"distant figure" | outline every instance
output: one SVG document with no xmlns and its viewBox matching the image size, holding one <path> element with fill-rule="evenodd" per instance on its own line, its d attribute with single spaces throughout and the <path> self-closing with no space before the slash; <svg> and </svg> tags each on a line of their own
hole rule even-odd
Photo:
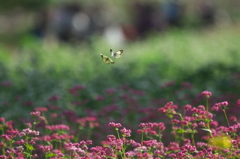
<svg viewBox="0 0 240 159">
<path fill-rule="evenodd" d="M 47 11 L 43 10 L 45 11 L 41 11 L 37 16 L 35 19 L 36 21 L 31 32 L 32 32 L 33 35 L 39 38 L 44 38 L 46 34 L 48 23 L 48 15 Z"/>
<path fill-rule="evenodd" d="M 54 31 L 57 36 L 58 39 L 62 41 L 70 41 L 72 38 L 72 20 L 74 16 L 78 11 L 79 13 L 80 8 L 78 6 L 74 5 L 68 5 L 70 6 L 65 6 L 59 9 L 54 17 L 53 26 Z"/>
<path fill-rule="evenodd" d="M 164 4 L 163 5 L 163 13 L 166 21 L 168 25 L 173 26 L 179 27 L 181 24 L 182 11 L 182 7 L 181 7 L 179 2 L 176 0 L 172 0 L 170 1 L 169 1 Z"/>
<path fill-rule="evenodd" d="M 144 37 L 148 31 L 150 31 L 151 30 L 153 26 L 152 25 L 152 18 L 153 8 L 150 4 L 138 2 L 135 2 L 133 8 L 133 14 L 135 14 L 134 21 L 135 19 L 135 24 L 137 31 L 139 35 Z"/>
<path fill-rule="evenodd" d="M 199 7 L 199 15 L 202 25 L 207 26 L 214 24 L 215 20 L 215 7 L 212 1 L 207 0 L 209 1 L 207 1 L 203 0 L 205 1 L 201 1 Z"/>
</svg>

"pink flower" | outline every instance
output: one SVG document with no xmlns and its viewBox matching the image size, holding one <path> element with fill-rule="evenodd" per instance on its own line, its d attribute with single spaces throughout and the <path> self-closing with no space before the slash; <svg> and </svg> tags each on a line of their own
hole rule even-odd
<svg viewBox="0 0 240 159">
<path fill-rule="evenodd" d="M 193 107 L 190 105 L 185 105 L 184 108 L 185 111 L 189 110 Z"/>
<path fill-rule="evenodd" d="M 119 123 L 110 122 L 108 125 L 108 126 L 118 128 L 118 127 L 122 127 L 123 126 Z"/>
<path fill-rule="evenodd" d="M 202 95 L 206 97 L 206 98 L 210 98 L 212 95 L 213 94 L 209 91 L 204 91 L 200 94 Z"/>
<path fill-rule="evenodd" d="M 131 130 L 129 129 L 124 128 L 119 131 L 122 132 L 126 137 L 130 137 L 131 135 Z"/>
<path fill-rule="evenodd" d="M 43 112 L 47 112 L 49 110 L 45 107 L 38 107 L 34 108 L 35 111 L 38 112 L 36 111 Z"/>
<path fill-rule="evenodd" d="M 0 122 L 4 123 L 5 122 L 5 118 L 3 117 L 1 117 L 0 120 Z"/>
<path fill-rule="evenodd" d="M 235 116 L 231 116 L 229 120 L 233 122 L 237 122 L 237 117 Z"/>
<path fill-rule="evenodd" d="M 47 124 L 46 129 L 48 129 L 52 131 L 59 130 L 69 130 L 70 129 L 69 126 L 62 124 L 58 125 L 48 125 Z"/>
<path fill-rule="evenodd" d="M 41 112 L 39 111 L 34 111 L 36 112 L 31 112 L 30 115 L 33 116 L 39 117 L 41 114 Z"/>
<path fill-rule="evenodd" d="M 53 95 L 47 99 L 49 100 L 47 101 L 58 101 L 61 97 L 57 95 Z"/>
<path fill-rule="evenodd" d="M 237 106 L 240 107 L 240 98 L 237 102 Z"/>
<path fill-rule="evenodd" d="M 218 122 L 216 121 L 211 121 L 210 124 L 211 126 L 216 127 L 218 126 Z"/>
</svg>

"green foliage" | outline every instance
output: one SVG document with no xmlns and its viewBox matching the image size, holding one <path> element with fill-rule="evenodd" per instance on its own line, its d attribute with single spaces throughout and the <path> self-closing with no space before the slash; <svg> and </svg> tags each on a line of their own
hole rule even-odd
<svg viewBox="0 0 240 159">
<path fill-rule="evenodd" d="M 220 94 L 224 91 L 236 92 L 240 89 L 237 86 L 238 80 L 233 74 L 239 71 L 240 50 L 236 42 L 239 41 L 238 29 L 227 29 L 219 28 L 210 32 L 202 31 L 199 33 L 195 31 L 175 30 L 149 37 L 143 41 L 130 42 L 121 48 L 111 48 L 115 50 L 120 49 L 124 50 L 123 56 L 112 65 L 108 65 L 101 61 L 100 53 L 108 55 L 110 47 L 104 39 L 97 37 L 93 38 L 91 47 L 84 43 L 76 45 L 59 44 L 55 42 L 50 42 L 40 41 L 29 37 L 19 43 L 17 47 L 11 49 L 1 44 L 0 65 L 1 71 L 0 81 L 8 81 L 12 82 L 12 87 L 3 87 L 0 91 L 0 98 L 3 104 L 0 106 L 2 115 L 7 118 L 18 117 L 21 113 L 24 117 L 32 107 L 44 105 L 48 104 L 48 98 L 53 95 L 57 95 L 67 97 L 68 93 L 66 90 L 77 84 L 83 85 L 87 88 L 85 94 L 80 97 L 82 99 L 89 98 L 94 99 L 107 88 L 116 88 L 123 85 L 127 85 L 134 89 L 146 90 L 147 94 L 142 98 L 142 102 L 148 103 L 148 98 L 163 98 L 167 100 L 179 100 L 181 103 L 185 93 L 193 95 L 203 90 L 211 90 L 216 94 Z M 195 88 L 183 91 L 175 91 L 182 87 L 183 82 L 188 82 Z M 57 104 L 67 107 L 66 102 L 69 98 L 64 98 Z M 88 106 L 97 109 L 98 105 L 90 99 Z M 171 87 L 164 87 L 170 81 L 174 82 Z M 11 106 L 11 111 L 4 105 Z M 190 101 L 185 101 L 181 104 L 186 104 Z M 234 84 L 235 88 L 231 88 Z"/>
<path fill-rule="evenodd" d="M 13 0 L 9 0 L 5 1 L 6 0 L 0 0 L 0 10 L 3 11 L 8 11 L 14 9 L 20 8 L 22 9 L 26 9 L 32 11 L 36 11 L 36 9 L 39 9 L 45 7 L 49 2 L 49 0 L 16 0 L 18 1 Z"/>
</svg>

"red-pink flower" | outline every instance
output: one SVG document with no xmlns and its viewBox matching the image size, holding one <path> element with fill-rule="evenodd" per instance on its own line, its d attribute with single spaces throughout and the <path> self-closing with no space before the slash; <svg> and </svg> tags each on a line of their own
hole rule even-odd
<svg viewBox="0 0 240 159">
<path fill-rule="evenodd" d="M 237 102 L 237 106 L 240 107 L 240 98 Z"/>
<path fill-rule="evenodd" d="M 110 122 L 108 125 L 108 126 L 118 128 L 123 126 L 119 123 Z"/>
<path fill-rule="evenodd" d="M 200 94 L 202 95 L 206 97 L 206 98 L 210 98 L 212 95 L 213 94 L 209 91 L 204 91 Z"/>
<path fill-rule="evenodd" d="M 68 125 L 61 124 L 59 125 L 48 125 L 47 124 L 46 129 L 52 130 L 50 131 L 61 130 L 69 130 L 70 129 Z"/>
</svg>

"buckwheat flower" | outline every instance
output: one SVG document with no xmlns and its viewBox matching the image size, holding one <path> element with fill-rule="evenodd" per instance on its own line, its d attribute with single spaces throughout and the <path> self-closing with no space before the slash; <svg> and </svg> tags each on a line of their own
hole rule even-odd
<svg viewBox="0 0 240 159">
<path fill-rule="evenodd" d="M 176 151 L 180 149 L 179 146 L 179 144 L 175 142 L 170 142 L 168 147 L 170 151 L 171 150 Z"/>
<path fill-rule="evenodd" d="M 154 153 L 155 156 L 166 156 L 166 153 L 162 150 L 155 150 Z"/>
<path fill-rule="evenodd" d="M 61 97 L 57 95 L 53 95 L 49 97 L 48 100 L 48 101 L 52 102 L 50 101 L 56 101 L 60 100 Z"/>
<path fill-rule="evenodd" d="M 152 123 L 154 124 L 153 127 L 155 128 L 159 128 L 159 130 L 164 131 L 166 128 L 164 123 L 162 122 L 158 122 L 160 123 Z"/>
<path fill-rule="evenodd" d="M 136 152 L 132 151 L 129 151 L 125 153 L 126 157 L 132 158 L 133 157 L 136 155 Z"/>
<path fill-rule="evenodd" d="M 205 123 L 201 121 L 201 122 L 198 123 L 198 125 L 202 127 L 206 127 L 206 123 Z"/>
<path fill-rule="evenodd" d="M 194 113 L 198 113 L 199 111 L 200 110 L 194 107 L 190 110 Z"/>
<path fill-rule="evenodd" d="M 217 127 L 218 126 L 218 122 L 216 121 L 210 121 L 210 125 L 214 127 Z"/>
<path fill-rule="evenodd" d="M 176 119 L 173 119 L 172 122 L 174 124 L 178 124 L 180 121 Z"/>
<path fill-rule="evenodd" d="M 70 129 L 68 125 L 60 124 L 58 125 L 49 125 L 45 126 L 45 128 L 52 131 L 59 130 L 69 130 Z"/>
<path fill-rule="evenodd" d="M 26 125 L 28 128 L 32 128 L 32 124 L 30 123 L 26 123 Z"/>
<path fill-rule="evenodd" d="M 46 112 L 49 110 L 45 107 L 37 107 L 33 109 L 35 110 L 33 111 Z"/>
<path fill-rule="evenodd" d="M 92 140 L 87 140 L 86 143 L 87 145 L 91 145 L 93 143 Z"/>
<path fill-rule="evenodd" d="M 205 110 L 205 106 L 201 105 L 199 105 L 198 108 L 200 110 Z"/>
<path fill-rule="evenodd" d="M 55 149 L 51 151 L 53 152 L 52 153 L 56 154 L 57 159 L 58 158 L 60 158 L 64 157 L 64 156 L 60 150 L 56 149 Z"/>
<path fill-rule="evenodd" d="M 24 150 L 23 146 L 19 146 L 15 148 L 17 149 L 16 150 L 21 152 L 22 151 Z"/>
<path fill-rule="evenodd" d="M 238 141 L 236 140 L 232 140 L 232 144 L 234 145 L 238 145 Z"/>
<path fill-rule="evenodd" d="M 222 102 L 220 102 L 215 104 L 214 107 L 218 107 L 218 108 L 222 107 L 222 109 L 224 109 L 228 106 L 228 102 L 226 101 Z"/>
<path fill-rule="evenodd" d="M 184 139 L 184 144 L 186 145 L 187 144 L 191 144 L 191 140 L 189 139 Z"/>
<path fill-rule="evenodd" d="M 216 128 L 216 131 L 226 133 L 228 132 L 228 128 L 223 126 L 220 126 Z"/>
<path fill-rule="evenodd" d="M 5 118 L 3 117 L 1 117 L 0 120 L 0 122 L 4 123 L 5 122 Z"/>
<path fill-rule="evenodd" d="M 7 87 L 12 85 L 12 82 L 8 81 L 3 81 L 2 80 L 1 85 Z"/>
<path fill-rule="evenodd" d="M 83 156 L 86 155 L 86 152 L 80 148 L 77 148 L 76 151 L 78 154 Z"/>
<path fill-rule="evenodd" d="M 107 137 L 107 141 L 115 141 L 117 138 L 113 135 L 108 135 Z"/>
<path fill-rule="evenodd" d="M 119 123 L 110 122 L 108 125 L 108 126 L 118 128 L 123 126 Z"/>
<path fill-rule="evenodd" d="M 37 142 L 35 140 L 31 140 L 29 143 L 31 145 L 33 145 Z"/>
<path fill-rule="evenodd" d="M 182 124 L 185 126 L 187 126 L 189 122 L 185 120 L 181 121 L 181 125 Z"/>
<path fill-rule="evenodd" d="M 206 97 L 206 98 L 210 98 L 212 95 L 213 94 L 209 91 L 204 91 L 200 94 L 202 95 Z"/>
<path fill-rule="evenodd" d="M 33 116 L 39 117 L 41 114 L 41 112 L 39 111 L 34 111 L 36 112 L 31 112 L 30 115 Z"/>
<path fill-rule="evenodd" d="M 229 132 L 237 132 L 237 129 L 234 128 L 234 126 L 231 126 L 228 128 Z"/>
<path fill-rule="evenodd" d="M 185 158 L 186 154 L 183 152 L 181 151 L 177 153 L 177 156 L 181 158 Z"/>
<path fill-rule="evenodd" d="M 189 110 L 193 107 L 190 105 L 185 105 L 184 108 L 185 111 Z"/>
<path fill-rule="evenodd" d="M 142 128 L 147 128 L 147 125 L 144 123 L 140 123 L 139 127 Z"/>
<path fill-rule="evenodd" d="M 39 149 L 43 151 L 45 153 L 50 151 L 53 147 L 52 145 L 47 146 L 39 145 L 38 144 Z"/>
<path fill-rule="evenodd" d="M 142 147 L 138 147 L 133 150 L 136 152 L 143 152 L 148 150 L 149 149 L 145 146 L 140 146 Z"/>
<path fill-rule="evenodd" d="M 31 134 L 35 136 L 39 136 L 39 131 L 34 131 L 36 130 L 32 131 L 32 133 Z"/>
<path fill-rule="evenodd" d="M 121 134 L 122 132 L 124 136 L 129 137 L 131 136 L 131 130 L 129 129 L 124 128 L 120 130 Z"/>
<path fill-rule="evenodd" d="M 191 127 L 194 128 L 196 128 L 198 126 L 197 123 L 191 123 Z"/>
<path fill-rule="evenodd" d="M 237 117 L 235 116 L 231 116 L 229 120 L 232 122 L 237 122 Z"/>
<path fill-rule="evenodd" d="M 212 111 L 218 111 L 219 110 L 219 106 L 215 104 L 212 108 Z"/>
<path fill-rule="evenodd" d="M 106 93 L 110 95 L 115 93 L 116 91 L 116 89 L 114 88 L 107 88 L 105 91 Z"/>
<path fill-rule="evenodd" d="M 0 159 L 7 159 L 7 156 L 5 155 L 0 155 Z"/>
<path fill-rule="evenodd" d="M 19 142 L 19 144 L 23 145 L 24 144 L 28 142 L 27 140 L 21 139 Z"/>
<path fill-rule="evenodd" d="M 9 129 L 13 129 L 13 121 L 7 121 L 6 123 L 5 121 L 5 126 Z"/>
<path fill-rule="evenodd" d="M 170 153 L 169 152 L 168 157 L 175 158 L 176 158 L 176 154 L 172 153 Z"/>
<path fill-rule="evenodd" d="M 204 151 L 198 151 L 197 154 L 198 157 L 200 157 L 206 154 L 205 153 Z"/>
<path fill-rule="evenodd" d="M 198 148 L 208 147 L 207 146 L 209 145 L 207 143 L 203 142 L 197 142 L 197 144 L 196 144 Z"/>
<path fill-rule="evenodd" d="M 22 132 L 21 131 L 18 135 L 20 136 L 18 137 L 22 137 L 26 135 L 26 133 Z"/>
<path fill-rule="evenodd" d="M 8 135 L 4 134 L 5 135 L 1 135 L 2 138 L 7 141 L 11 141 L 11 140 L 13 136 L 12 135 Z"/>
<path fill-rule="evenodd" d="M 148 147 L 152 147 L 156 142 L 157 144 L 157 140 L 149 140 L 147 141 L 143 141 L 143 144 L 147 146 Z"/>
<path fill-rule="evenodd" d="M 96 101 L 100 101 L 104 100 L 104 97 L 100 95 L 95 98 Z"/>
<path fill-rule="evenodd" d="M 163 108 L 159 108 L 158 111 L 159 112 L 163 114 L 166 114 L 168 111 L 168 109 Z"/>
<path fill-rule="evenodd" d="M 240 98 L 237 102 L 237 106 L 240 107 Z"/>
</svg>

